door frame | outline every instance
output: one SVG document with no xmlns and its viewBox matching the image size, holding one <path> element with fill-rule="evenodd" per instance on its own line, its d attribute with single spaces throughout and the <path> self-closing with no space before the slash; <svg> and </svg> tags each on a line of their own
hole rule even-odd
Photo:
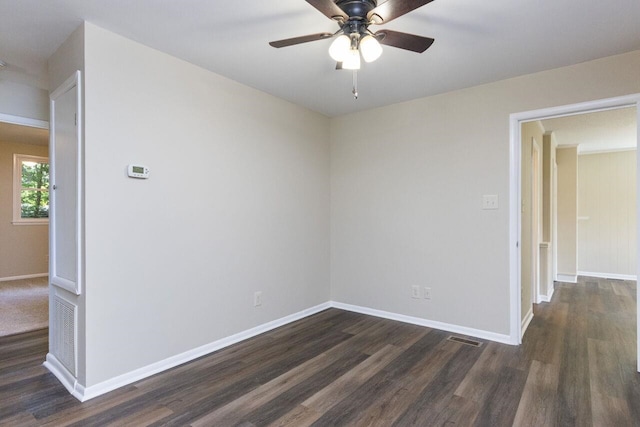
<svg viewBox="0 0 640 427">
<path fill-rule="evenodd" d="M 0 113 L 0 122 L 30 127 L 44 129 L 49 129 L 49 122 L 47 121 L 19 116 L 12 115 Z"/>
<path fill-rule="evenodd" d="M 531 244 L 532 246 L 531 259 L 532 284 L 531 289 L 532 304 L 536 304 L 540 303 L 539 297 L 540 293 L 540 246 L 541 240 L 540 236 L 541 212 L 541 180 L 542 148 L 535 138 L 532 139 L 531 168 L 531 205 L 532 209 L 531 216 Z"/>
<path fill-rule="evenodd" d="M 630 107 L 636 107 L 637 121 L 637 136 L 640 149 L 640 93 L 561 106 L 510 114 L 510 144 L 509 151 L 510 155 L 509 214 L 509 260 L 510 270 L 509 274 L 510 298 L 510 340 L 512 344 L 521 344 L 521 282 L 520 274 L 521 268 L 521 249 L 520 245 L 521 221 L 521 173 L 522 169 L 521 158 L 521 125 L 527 122 L 545 119 Z M 640 227 L 638 227 L 637 240 L 638 249 L 637 274 L 640 273 Z M 638 200 L 640 204 L 640 172 L 637 176 L 636 190 Z M 637 328 L 638 337 L 637 344 L 637 354 L 640 355 L 640 328 Z M 638 223 L 640 223 L 640 205 L 635 210 Z M 640 166 L 640 150 L 637 150 L 636 163 Z M 640 310 L 637 310 L 637 324 L 640 324 Z M 638 370 L 640 373 L 640 357 L 638 357 Z M 640 297 L 640 289 L 637 292 Z"/>
</svg>

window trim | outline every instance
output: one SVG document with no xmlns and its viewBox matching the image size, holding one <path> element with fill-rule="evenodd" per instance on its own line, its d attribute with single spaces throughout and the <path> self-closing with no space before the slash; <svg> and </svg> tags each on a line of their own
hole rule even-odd
<svg viewBox="0 0 640 427">
<path fill-rule="evenodd" d="M 21 218 L 21 203 L 22 181 L 22 162 L 27 161 L 50 164 L 48 157 L 39 156 L 14 153 L 13 158 L 13 218 L 12 225 L 45 225 L 49 224 L 49 218 Z M 45 191 L 50 193 L 50 189 Z"/>
</svg>

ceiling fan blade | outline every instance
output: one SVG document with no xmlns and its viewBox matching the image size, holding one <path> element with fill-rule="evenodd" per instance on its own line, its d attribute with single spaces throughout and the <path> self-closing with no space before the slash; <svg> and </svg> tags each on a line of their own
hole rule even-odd
<svg viewBox="0 0 640 427">
<path fill-rule="evenodd" d="M 374 34 L 379 43 L 386 45 L 419 53 L 423 52 L 431 46 L 435 40 L 431 38 L 400 32 L 389 30 L 380 30 Z"/>
<path fill-rule="evenodd" d="M 349 17 L 337 6 L 333 0 L 306 0 L 307 2 L 330 19 L 340 20 L 346 21 Z"/>
<path fill-rule="evenodd" d="M 367 18 L 377 24 L 386 23 L 433 1 L 434 0 L 389 0 L 372 9 L 368 14 Z"/>
<path fill-rule="evenodd" d="M 272 47 L 279 48 L 310 42 L 315 41 L 331 38 L 334 34 L 330 33 L 318 33 L 309 35 L 292 38 L 275 41 L 269 43 Z"/>
</svg>

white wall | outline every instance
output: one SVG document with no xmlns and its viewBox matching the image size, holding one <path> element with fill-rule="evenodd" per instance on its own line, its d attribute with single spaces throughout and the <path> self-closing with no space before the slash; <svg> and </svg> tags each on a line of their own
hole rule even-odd
<svg viewBox="0 0 640 427">
<path fill-rule="evenodd" d="M 509 114 L 640 92 L 640 51 L 616 56 L 336 118 L 331 123 L 331 279 L 333 300 L 509 335 Z M 411 285 L 431 286 L 432 301 L 411 299 Z M 498 194 L 501 208 L 496 211 L 481 210 L 482 194 Z"/>
<path fill-rule="evenodd" d="M 48 94 L 46 90 L 11 81 L 5 78 L 0 77 L 0 114 L 4 114 L 21 117 L 47 121 L 49 120 L 49 113 Z"/>
<path fill-rule="evenodd" d="M 636 256 L 637 252 L 636 235 L 636 150 L 629 151 L 579 155 L 578 163 L 578 271 L 586 273 L 593 273 L 611 277 L 636 275 Z"/>
<path fill-rule="evenodd" d="M 329 300 L 329 118 L 252 89 L 89 24 L 85 25 L 85 124 L 86 220 L 87 386 L 313 306 Z M 148 180 L 127 179 L 126 166 L 137 161 L 149 167 L 152 175 Z M 253 291 L 263 291 L 263 306 L 253 307 Z"/>
</svg>

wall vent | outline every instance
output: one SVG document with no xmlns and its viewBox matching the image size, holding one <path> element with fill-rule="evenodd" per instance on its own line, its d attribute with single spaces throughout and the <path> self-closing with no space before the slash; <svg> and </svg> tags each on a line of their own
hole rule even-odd
<svg viewBox="0 0 640 427">
<path fill-rule="evenodd" d="M 455 336 L 448 336 L 447 340 L 459 343 L 476 347 L 481 347 L 482 343 L 478 341 L 467 339 Z"/>
<path fill-rule="evenodd" d="M 53 299 L 54 300 L 53 309 L 53 321 L 55 325 L 52 329 L 54 334 L 52 338 L 52 353 L 65 368 L 74 376 L 76 376 L 76 318 L 77 306 L 63 299 L 56 295 Z"/>
</svg>

